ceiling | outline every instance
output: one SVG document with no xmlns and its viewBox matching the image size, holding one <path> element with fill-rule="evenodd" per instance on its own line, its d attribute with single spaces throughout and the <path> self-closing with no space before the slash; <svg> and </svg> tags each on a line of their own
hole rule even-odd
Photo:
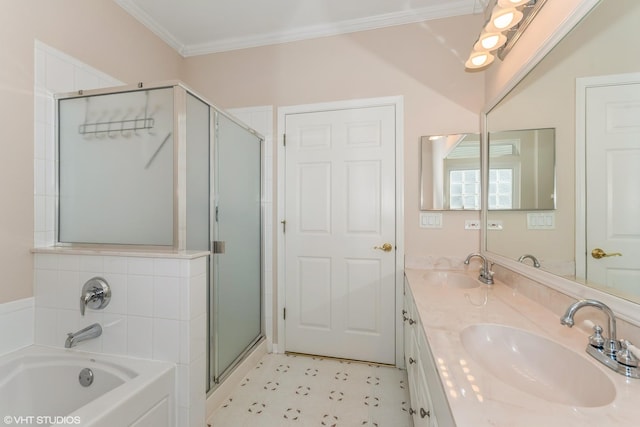
<svg viewBox="0 0 640 427">
<path fill-rule="evenodd" d="M 467 14 L 482 13 L 488 0 L 179 0 L 113 0 L 120 6 L 184 56 L 191 56 L 314 38 Z"/>
</svg>

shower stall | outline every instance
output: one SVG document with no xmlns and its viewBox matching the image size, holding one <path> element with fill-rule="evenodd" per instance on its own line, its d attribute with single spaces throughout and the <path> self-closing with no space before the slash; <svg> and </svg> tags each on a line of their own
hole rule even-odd
<svg viewBox="0 0 640 427">
<path fill-rule="evenodd" d="M 62 245 L 177 252 L 208 251 L 208 391 L 213 389 L 264 336 L 262 315 L 261 172 L 263 138 L 254 131 L 214 106 L 178 81 L 160 84 L 95 90 L 57 96 L 58 177 L 57 242 Z"/>
</svg>

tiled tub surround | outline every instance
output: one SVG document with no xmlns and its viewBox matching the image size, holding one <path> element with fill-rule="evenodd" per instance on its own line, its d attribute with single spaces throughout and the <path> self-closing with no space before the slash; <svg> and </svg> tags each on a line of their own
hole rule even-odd
<svg viewBox="0 0 640 427">
<path fill-rule="evenodd" d="M 35 249 L 35 344 L 64 348 L 66 333 L 76 331 L 92 323 L 99 322 L 103 328 L 103 334 L 97 338 L 79 343 L 74 349 L 102 353 L 173 362 L 176 366 L 177 400 L 177 426 L 202 426 L 205 418 L 206 370 L 206 288 L 206 253 L 118 253 L 103 251 L 82 251 L 59 248 Z M 98 311 L 88 309 L 84 317 L 80 316 L 79 301 L 82 285 L 93 276 L 104 277 L 111 287 L 112 297 L 108 307 Z"/>
<path fill-rule="evenodd" d="M 559 315 L 520 293 L 518 289 L 506 285 L 498 279 L 492 287 L 484 285 L 470 289 L 459 289 L 431 284 L 424 280 L 425 270 L 407 269 L 406 275 L 432 352 L 438 368 L 455 422 L 458 427 L 509 426 L 556 426 L 595 427 L 619 425 L 636 425 L 638 421 L 637 403 L 640 392 L 640 380 L 629 380 L 601 365 L 584 352 L 589 334 L 577 328 L 568 328 L 560 324 Z M 593 365 L 612 381 L 616 390 L 615 399 L 608 405 L 596 407 L 582 407 L 554 403 L 521 391 L 499 380 L 474 361 L 463 347 L 460 336 L 465 327 L 480 323 L 489 323 L 505 325 L 526 330 L 549 339 L 570 349 Z M 587 319 L 592 320 L 591 314 L 596 315 L 595 311 L 589 310 Z M 621 330 L 619 337 L 624 337 Z"/>
</svg>

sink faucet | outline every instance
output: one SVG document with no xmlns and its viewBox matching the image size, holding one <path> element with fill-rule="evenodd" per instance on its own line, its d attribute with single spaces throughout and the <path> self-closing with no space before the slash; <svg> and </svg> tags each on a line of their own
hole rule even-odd
<svg viewBox="0 0 640 427">
<path fill-rule="evenodd" d="M 580 300 L 570 305 L 561 320 L 561 324 L 570 327 L 574 326 L 574 314 L 580 309 L 584 307 L 593 307 L 602 310 L 608 317 L 608 339 L 605 351 L 609 355 L 614 355 L 617 351 L 618 347 L 616 325 L 615 315 L 609 307 L 600 301 L 589 299 L 584 300 Z"/>
<path fill-rule="evenodd" d="M 473 253 L 468 256 L 464 262 L 465 265 L 469 265 L 470 260 L 474 257 L 482 258 L 483 263 L 478 279 L 482 282 L 489 285 L 494 284 L 493 277 L 494 273 L 490 271 L 489 262 L 486 257 L 478 253 Z"/>
<path fill-rule="evenodd" d="M 540 264 L 538 260 L 534 255 L 530 254 L 525 254 L 521 256 L 520 256 L 518 260 L 518 262 L 524 262 L 525 259 L 531 259 L 535 268 L 540 268 L 541 265 Z"/>
<path fill-rule="evenodd" d="M 65 348 L 70 348 L 74 346 L 79 342 L 87 340 L 98 337 L 102 334 L 102 329 L 101 324 L 95 323 L 74 333 L 68 333 L 67 338 L 65 342 Z"/>
<path fill-rule="evenodd" d="M 594 307 L 604 312 L 608 318 L 608 337 L 602 337 L 602 327 L 598 325 L 594 325 L 594 335 L 590 336 L 586 351 L 591 356 L 611 369 L 625 376 L 635 378 L 640 378 L 640 372 L 638 369 L 638 361 L 629 350 L 628 346 L 632 344 L 625 340 L 617 341 L 616 320 L 613 311 L 606 305 L 599 301 L 591 299 L 580 300 L 570 305 L 560 320 L 561 324 L 570 327 L 574 326 L 574 317 L 576 312 L 583 307 Z"/>
</svg>

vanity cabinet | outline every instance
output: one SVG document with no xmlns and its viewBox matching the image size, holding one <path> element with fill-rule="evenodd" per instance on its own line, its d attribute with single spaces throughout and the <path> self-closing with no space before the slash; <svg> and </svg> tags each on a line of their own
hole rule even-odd
<svg viewBox="0 0 640 427">
<path fill-rule="evenodd" d="M 453 419 L 447 400 L 424 330 L 409 284 L 405 277 L 404 288 L 404 308 L 403 312 L 404 348 L 409 384 L 410 398 L 410 411 L 415 427 L 456 427 Z"/>
</svg>

